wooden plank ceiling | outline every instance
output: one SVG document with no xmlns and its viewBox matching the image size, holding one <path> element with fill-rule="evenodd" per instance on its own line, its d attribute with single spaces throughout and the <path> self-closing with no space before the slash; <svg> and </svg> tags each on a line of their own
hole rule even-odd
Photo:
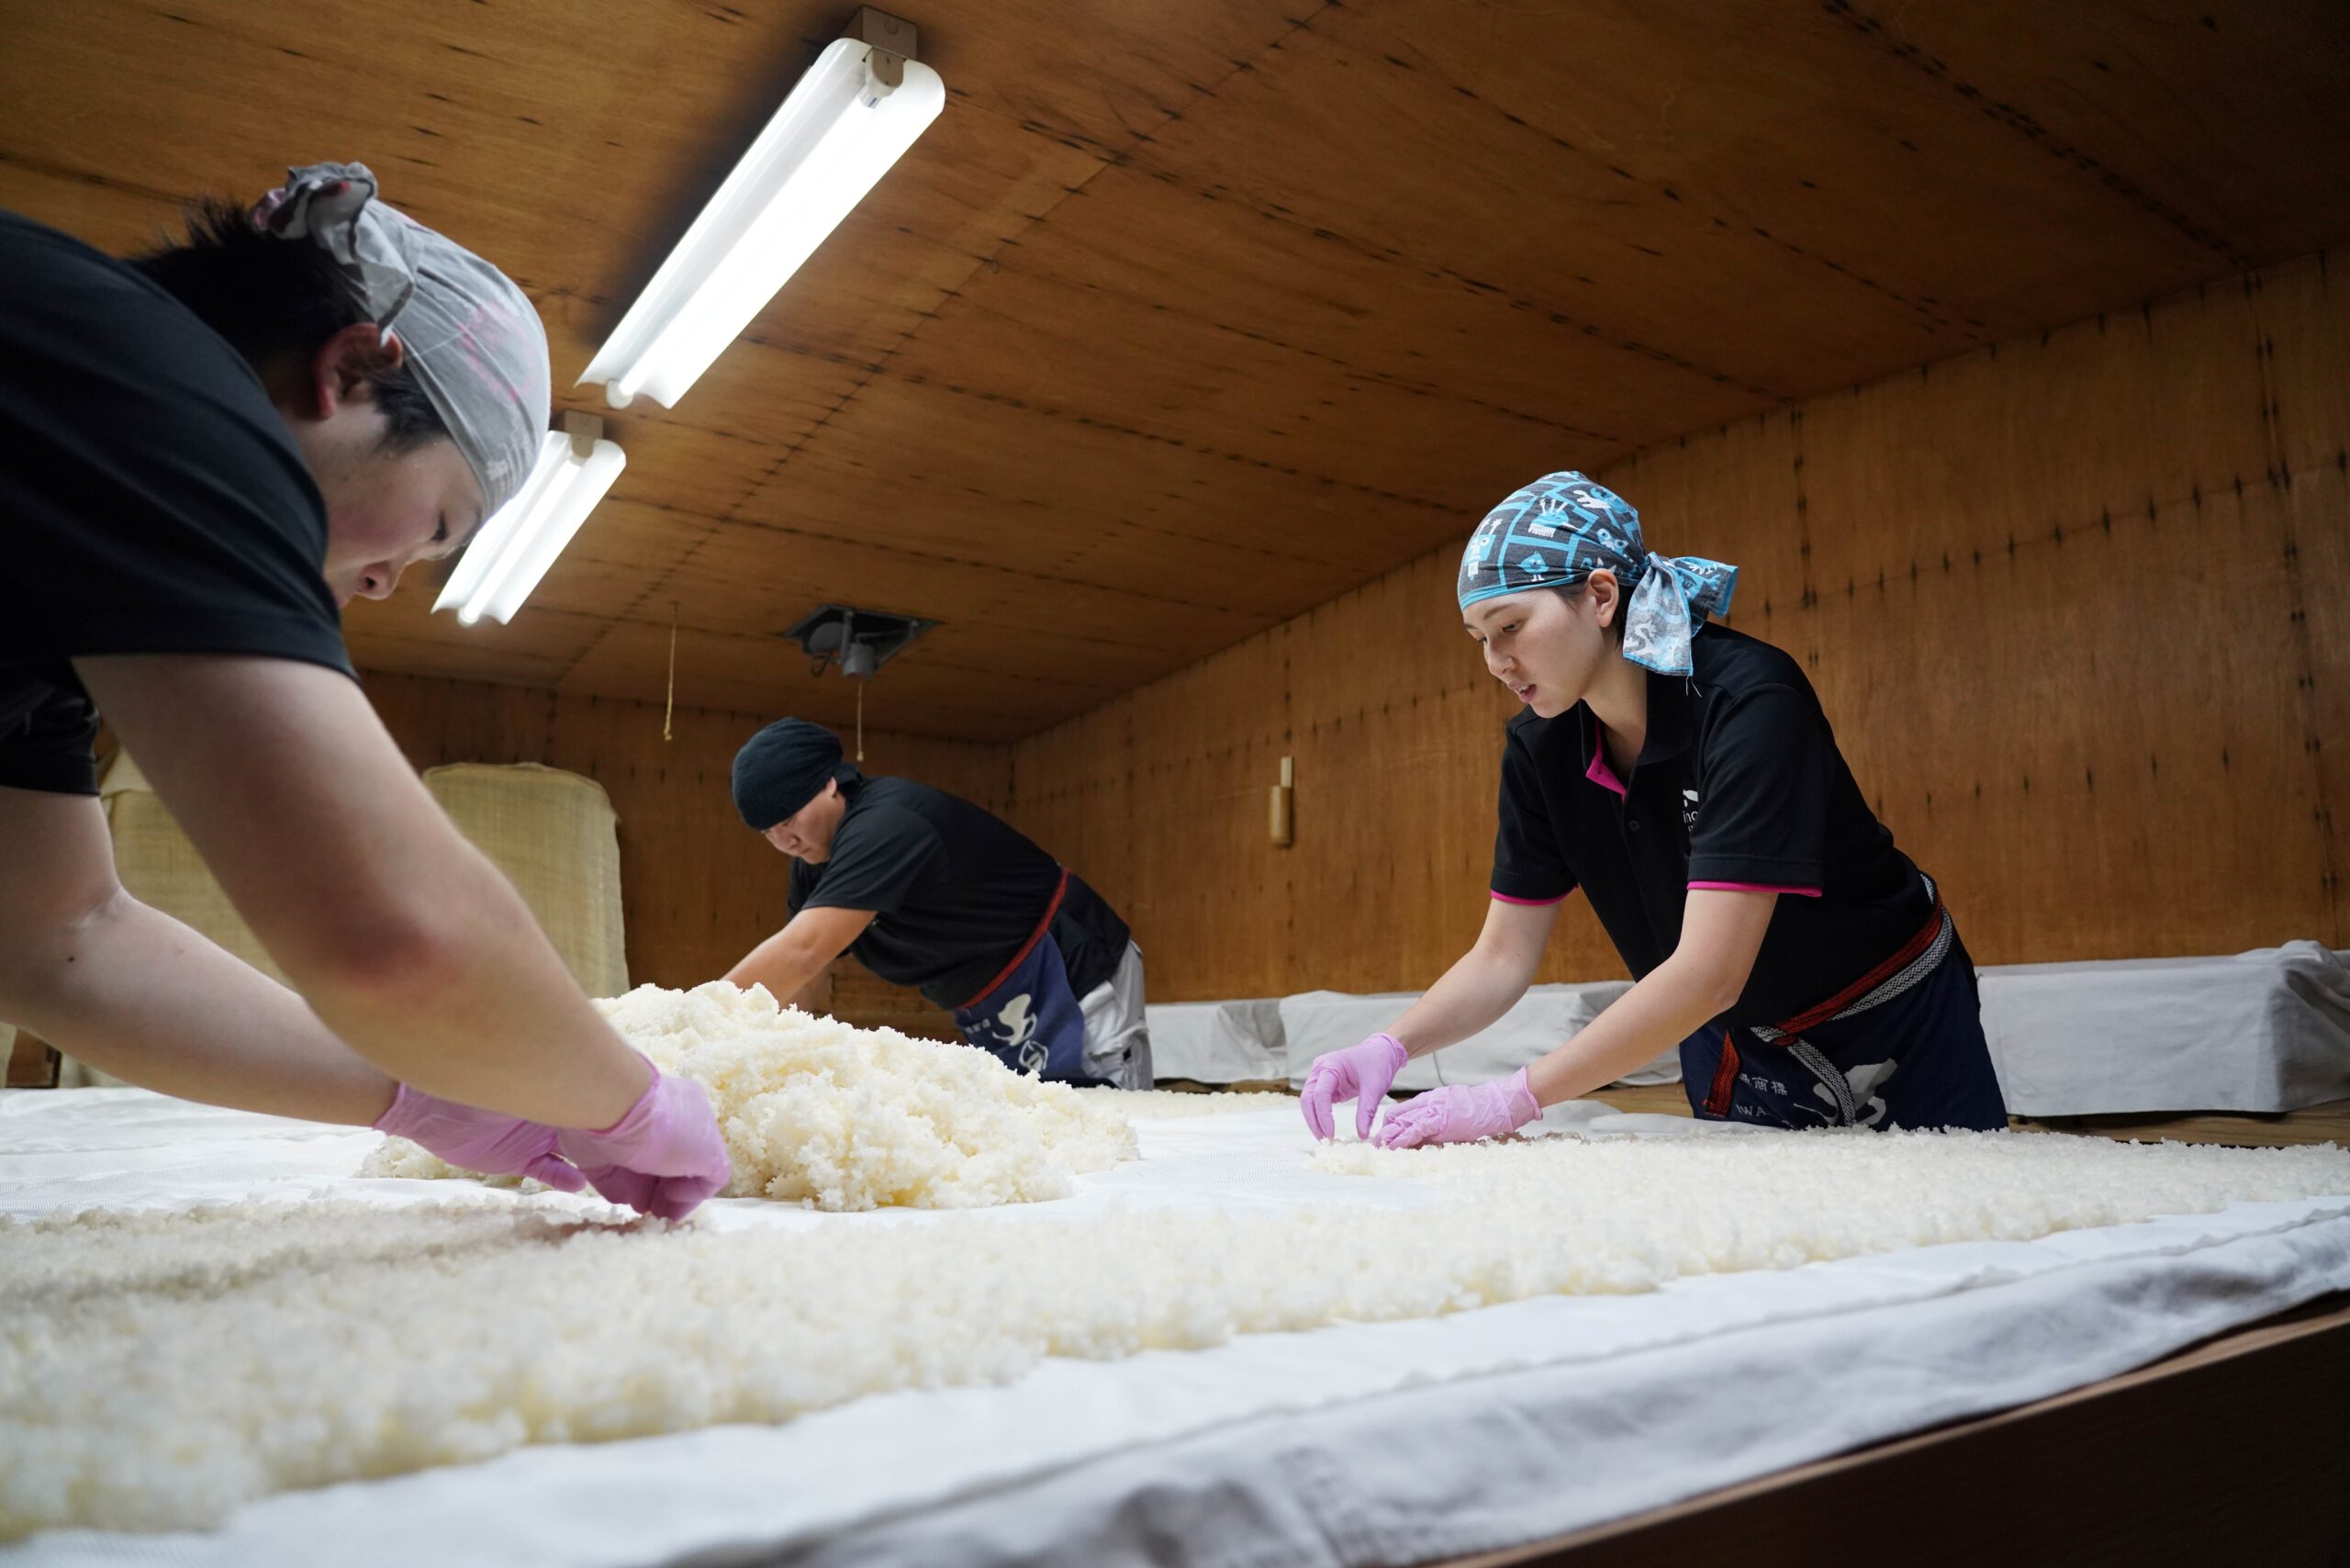
<svg viewBox="0 0 2350 1568">
<path fill-rule="evenodd" d="M 811 675 L 779 631 L 825 599 L 921 614 L 943 623 L 871 686 L 869 722 L 975 740 L 1023 736 L 1306 608 L 1455 536 L 1519 482 L 2339 240 L 2350 233 L 2350 9 L 2333 0 L 1985 1 L 1933 7 L 1869 0 L 903 0 L 951 99 L 938 124 L 673 413 L 646 403 L 610 418 L 628 474 L 510 628 L 431 616 L 429 582 L 350 615 L 353 652 L 367 667 L 659 700 L 676 618 L 679 702 L 841 720 L 849 683 Z M 538 300 L 553 336 L 559 407 L 601 407 L 569 383 L 847 6 L 795 0 L 0 0 L 0 202 L 118 249 L 147 242 L 192 194 L 257 194 L 288 162 L 366 160 L 394 202 L 494 257 Z"/>
</svg>

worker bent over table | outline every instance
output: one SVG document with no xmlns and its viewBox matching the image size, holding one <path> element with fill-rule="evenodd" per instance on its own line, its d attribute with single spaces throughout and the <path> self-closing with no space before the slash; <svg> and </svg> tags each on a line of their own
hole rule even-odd
<svg viewBox="0 0 2350 1568">
<path fill-rule="evenodd" d="M 440 812 L 367 703 L 345 652 L 338 611 L 354 597 L 386 598 L 411 563 L 449 556 L 523 485 L 549 421 L 549 358 L 543 329 L 522 291 L 482 259 L 378 201 L 371 171 L 356 163 L 301 167 L 256 205 L 202 205 L 185 239 L 124 263 L 28 219 L 0 211 L 0 501 L 9 561 L 0 577 L 0 1016 L 129 1081 L 196 1100 L 319 1121 L 375 1125 L 472 1170 L 521 1175 L 679 1218 L 729 1181 L 728 1157 L 703 1091 L 656 1071 L 596 1013 L 511 887 Z M 292 989 L 124 891 L 96 793 L 94 751 L 100 707 Z"/>
<path fill-rule="evenodd" d="M 741 960 L 726 978 L 739 985 L 764 984 L 778 1000 L 819 1006 L 828 964 L 845 951 L 884 980 L 915 988 L 953 1014 L 963 1037 L 1018 1071 L 1057 1081 L 1147 1089 L 1152 1082 L 1140 953 L 1125 923 L 1101 896 L 1016 830 L 977 805 L 905 778 L 862 776 L 827 729 L 789 718 L 762 729 L 738 753 L 732 778 L 736 805 L 746 823 L 792 859 L 789 924 Z"/>
<path fill-rule="evenodd" d="M 1488 1026 L 1527 991 L 1563 899 L 1582 889 L 1637 982 L 1581 1034 L 1508 1079 L 1429 1092 L 1392 1111 L 1376 1135 L 1389 1148 L 1511 1133 L 1552 1103 L 1590 1092 L 1676 1043 L 1695 1115 L 1763 1126 L 2005 1129 L 2005 1110 L 1981 1025 L 1973 964 L 1933 882 L 1901 852 L 1864 801 L 1801 666 L 1783 651 L 1706 620 L 1729 609 L 1737 568 L 1716 561 L 1649 554 L 1634 508 L 1581 473 L 1559 472 L 1520 489 L 1488 514 L 1467 544 L 1457 585 L 1463 622 L 1494 675 L 1527 706 L 1505 725 L 1490 905 L 1478 943 L 1389 1030 L 1314 1061 L 1304 1085 L 1304 1114 L 1317 1137 L 1331 1136 L 1333 1103 L 1354 1099 L 1361 1134 L 1408 1055 L 1440 1048 Z"/>
</svg>

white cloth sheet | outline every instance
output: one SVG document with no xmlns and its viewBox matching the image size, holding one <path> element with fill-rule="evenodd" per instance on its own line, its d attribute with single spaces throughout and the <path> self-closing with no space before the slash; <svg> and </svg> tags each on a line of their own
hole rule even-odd
<svg viewBox="0 0 2350 1568">
<path fill-rule="evenodd" d="M 2298 941 L 2230 956 L 1990 967 L 1979 970 L 1985 1029 L 2009 1112 L 2029 1116 L 2205 1111 L 2280 1113 L 2350 1097 L 2350 963 L 2314 941 Z"/>
<path fill-rule="evenodd" d="M 2226 956 L 1986 967 L 1980 970 L 1985 1030 L 2009 1111 L 2030 1116 L 2207 1111 L 2276 1114 L 2350 1098 L 2350 960 L 2311 940 Z M 1297 1088 L 1316 1055 L 1350 1045 L 1393 1023 L 1419 994 L 1308 991 L 1273 1001 L 1161 1005 L 1150 1009 L 1161 1074 L 1214 1083 L 1285 1077 Z M 1410 1062 L 1395 1086 L 1404 1092 L 1505 1076 L 1572 1036 L 1628 987 L 1625 981 L 1537 986 L 1494 1027 L 1455 1047 Z M 1669 1051 L 1622 1081 L 1637 1084 L 1678 1082 L 1678 1060 Z"/>
<path fill-rule="evenodd" d="M 1691 1278 L 1651 1294 L 1534 1300 L 1436 1319 L 1243 1338 L 1218 1349 L 1092 1363 L 1053 1360 L 1012 1386 L 878 1395 L 779 1428 L 733 1427 L 605 1446 L 528 1449 L 485 1463 L 276 1496 L 241 1509 L 218 1533 L 146 1537 L 59 1531 L 0 1551 L 0 1568 L 166 1562 L 187 1568 L 383 1568 L 701 1563 L 1208 1564 L 1387 1564 L 1513 1546 L 1919 1428 L 2069 1389 L 2350 1283 L 2350 1195 L 2004 1243 L 1955 1245 L 1775 1271 Z M 319 1191 L 371 1202 L 576 1203 L 451 1185 L 348 1179 L 375 1135 L 183 1105 L 136 1090 L 0 1094 L 0 1212 L 100 1204 L 169 1204 Z M 1430 1201 L 1415 1184 L 1311 1171 L 1295 1116 L 1280 1112 L 1140 1123 L 1144 1159 L 1092 1179 L 1069 1202 L 1012 1212 L 1029 1221 L 1135 1204 L 1226 1212 L 1269 1204 L 1403 1206 Z M 740 1199 L 706 1210 L 719 1226 L 902 1224 L 901 1214 L 823 1215 Z M 1679 1118 L 1616 1116 L 1589 1103 L 1553 1109 L 1551 1126 L 1729 1137 Z"/>
<path fill-rule="evenodd" d="M 1273 998 L 1250 1001 L 1155 1003 L 1147 1006 L 1156 1077 L 1212 1084 L 1281 1081 L 1288 1074 L 1279 1002 Z"/>
</svg>

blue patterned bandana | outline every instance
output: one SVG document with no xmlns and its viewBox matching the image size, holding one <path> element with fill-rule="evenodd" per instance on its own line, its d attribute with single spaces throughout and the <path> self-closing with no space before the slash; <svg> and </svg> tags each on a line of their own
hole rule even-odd
<svg viewBox="0 0 2350 1568">
<path fill-rule="evenodd" d="M 1467 543 L 1458 577 L 1458 597 L 1462 610 L 1483 600 L 1535 588 L 1573 587 L 1601 567 L 1611 569 L 1627 593 L 1623 645 L 1624 656 L 1659 674 L 1690 674 L 1694 629 L 1708 615 L 1729 613 L 1738 568 L 1701 557 L 1666 558 L 1646 551 L 1637 510 L 1617 495 L 1576 471 L 1552 473 L 1514 493 L 1488 514 Z"/>
</svg>

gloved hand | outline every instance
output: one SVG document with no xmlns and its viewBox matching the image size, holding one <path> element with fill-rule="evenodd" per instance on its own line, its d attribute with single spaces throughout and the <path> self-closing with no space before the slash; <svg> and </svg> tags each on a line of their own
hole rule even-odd
<svg viewBox="0 0 2350 1568">
<path fill-rule="evenodd" d="M 1369 1139 L 1379 1105 L 1409 1057 L 1404 1047 L 1393 1036 L 1379 1032 L 1350 1047 L 1321 1055 L 1312 1062 L 1303 1086 L 1301 1106 L 1308 1127 L 1317 1139 L 1328 1140 L 1335 1137 L 1332 1103 L 1356 1100 L 1358 1137 Z"/>
<path fill-rule="evenodd" d="M 1408 1148 L 1428 1144 L 1466 1142 L 1506 1135 L 1540 1117 L 1540 1107 L 1529 1087 L 1528 1070 L 1522 1069 L 1506 1079 L 1473 1085 L 1443 1087 L 1420 1094 L 1390 1111 L 1373 1141 L 1382 1148 Z"/>
<path fill-rule="evenodd" d="M 401 1083 L 388 1110 L 373 1124 L 376 1129 L 411 1140 L 454 1167 L 480 1173 L 525 1176 L 568 1193 L 582 1191 L 588 1179 L 558 1154 L 556 1128 L 445 1100 Z"/>
<path fill-rule="evenodd" d="M 665 1219 L 680 1220 L 725 1185 L 731 1178 L 730 1159 L 705 1091 L 694 1081 L 663 1075 L 655 1069 L 653 1081 L 631 1110 L 612 1126 L 602 1130 L 564 1129 L 557 1134 L 557 1147 L 605 1199 Z"/>
</svg>

